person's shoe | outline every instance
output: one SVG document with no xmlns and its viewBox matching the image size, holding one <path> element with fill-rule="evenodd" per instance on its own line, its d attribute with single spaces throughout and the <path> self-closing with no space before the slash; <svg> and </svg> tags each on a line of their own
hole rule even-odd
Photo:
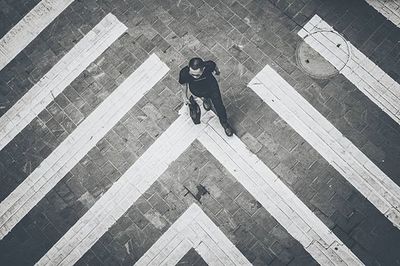
<svg viewBox="0 0 400 266">
<path fill-rule="evenodd" d="M 204 98 L 203 101 L 203 106 L 206 111 L 212 110 L 211 109 L 211 100 L 208 98 Z"/>
<path fill-rule="evenodd" d="M 227 136 L 231 137 L 232 136 L 234 132 L 233 133 L 233 128 L 227 123 L 223 124 L 222 125 Z"/>
</svg>

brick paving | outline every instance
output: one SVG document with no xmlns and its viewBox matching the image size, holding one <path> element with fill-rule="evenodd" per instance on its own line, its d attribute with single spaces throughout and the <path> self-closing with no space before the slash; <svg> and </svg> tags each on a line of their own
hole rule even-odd
<svg viewBox="0 0 400 266">
<path fill-rule="evenodd" d="M 379 12 L 393 22 L 396 26 L 400 26 L 400 13 L 399 8 L 400 10 L 400 5 L 398 2 L 390 1 L 380 1 L 368 0 L 367 2 L 372 6 Z"/>
<path fill-rule="evenodd" d="M 181 100 L 177 78 L 180 67 L 186 65 L 189 58 L 196 55 L 216 61 L 221 70 L 220 85 L 228 115 L 238 136 L 365 264 L 400 265 L 400 256 L 396 249 L 400 239 L 400 232 L 309 144 L 252 91 L 246 85 L 267 63 L 271 66 L 391 179 L 400 185 L 400 127 L 341 74 L 326 80 L 316 80 L 306 75 L 296 63 L 295 51 L 302 39 L 296 34 L 316 13 L 396 81 L 400 83 L 399 52 L 400 29 L 363 1 L 277 0 L 264 1 L 250 0 L 189 1 L 157 0 L 139 1 L 97 0 L 74 2 L 59 16 L 10 63 L 0 73 L 0 112 L 1 116 L 110 11 L 129 29 L 101 55 L 0 152 L 0 197 L 2 201 L 37 168 L 39 164 L 135 70 L 154 52 L 170 69 L 169 73 L 144 96 L 14 228 L 0 243 L 0 265 L 31 265 L 38 261 L 96 202 L 177 118 Z M 252 264 L 259 265 L 312 265 L 317 263 L 304 249 L 231 175 L 197 140 L 168 169 L 79 261 L 78 265 L 131 265 L 140 258 L 192 203 L 197 203 Z M 2 36 L 39 1 L 1 1 L 0 29 Z M 177 265 L 203 265 L 204 261 L 191 249 Z"/>
<path fill-rule="evenodd" d="M 252 263 L 262 265 L 272 263 L 283 264 L 291 262 L 293 263 L 316 264 L 312 258 L 276 221 L 235 179 L 224 168 L 197 140 L 168 169 L 150 188 L 96 244 L 78 263 L 83 265 L 98 257 L 102 250 L 114 250 L 104 257 L 122 264 L 128 263 L 132 264 L 140 258 L 147 250 L 192 203 L 197 203 L 219 228 Z"/>
</svg>

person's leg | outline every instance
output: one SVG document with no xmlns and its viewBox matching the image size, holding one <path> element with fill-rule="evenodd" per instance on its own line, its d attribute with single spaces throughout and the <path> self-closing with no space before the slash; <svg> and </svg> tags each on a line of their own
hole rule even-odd
<svg viewBox="0 0 400 266">
<path fill-rule="evenodd" d="M 231 126 L 229 124 L 227 119 L 227 115 L 225 107 L 222 101 L 222 98 L 220 93 L 217 93 L 211 97 L 211 100 L 215 108 L 215 110 L 219 118 L 220 122 L 224 129 L 226 134 L 229 136 L 232 136 L 233 134 L 233 130 Z"/>
<path fill-rule="evenodd" d="M 211 110 L 212 106 L 211 103 L 211 99 L 209 98 L 202 97 L 203 102 L 203 106 L 206 111 L 207 111 Z"/>
</svg>

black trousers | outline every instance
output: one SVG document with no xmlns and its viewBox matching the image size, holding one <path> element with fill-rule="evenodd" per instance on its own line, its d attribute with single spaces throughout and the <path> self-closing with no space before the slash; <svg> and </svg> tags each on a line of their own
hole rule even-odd
<svg viewBox="0 0 400 266">
<path fill-rule="evenodd" d="M 225 107 L 222 100 L 221 94 L 219 92 L 213 94 L 208 97 L 203 97 L 209 99 L 210 99 L 215 109 L 216 113 L 219 118 L 221 124 L 223 125 L 227 124 L 227 115 Z"/>
<path fill-rule="evenodd" d="M 213 106 L 216 113 L 219 118 L 220 122 L 223 126 L 227 124 L 227 115 L 225 107 L 223 103 L 222 98 L 218 84 L 215 84 L 215 88 L 213 85 L 213 88 L 209 88 L 208 90 L 203 90 L 196 88 L 194 92 L 190 89 L 190 85 L 189 84 L 189 89 L 190 91 L 194 96 L 212 100 L 211 101 Z"/>
</svg>

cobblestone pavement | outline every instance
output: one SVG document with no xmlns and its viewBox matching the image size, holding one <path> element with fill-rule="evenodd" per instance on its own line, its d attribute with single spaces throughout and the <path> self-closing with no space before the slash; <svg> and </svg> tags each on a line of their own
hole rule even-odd
<svg viewBox="0 0 400 266">
<path fill-rule="evenodd" d="M 247 261 L 254 265 L 296 265 L 333 264 L 400 265 L 400 126 L 400 30 L 396 25 L 400 11 L 384 1 L 345 0 L 335 1 L 309 0 L 80 0 L 71 1 L 0 0 L 0 148 L 0 265 L 64 264 L 93 265 L 142 265 L 152 246 L 160 245 L 163 236 L 191 206 L 198 206 L 209 219 L 182 228 L 197 235 L 158 253 L 179 265 L 232 264 Z M 204 113 L 202 124 L 197 126 L 188 123 L 177 80 L 179 71 L 194 56 L 214 60 L 222 71 L 219 80 L 224 103 L 236 136 L 232 138 L 219 137 L 212 112 Z M 296 49 L 305 41 L 338 69 L 338 74 L 326 79 L 316 79 L 308 75 L 299 64 Z M 333 28 L 338 34 L 319 28 L 323 24 Z M 307 24 L 319 16 L 319 24 Z M 214 233 L 212 224 L 224 234 Z M 245 257 L 233 256 L 237 250 Z M 314 36 L 315 42 L 304 36 Z"/>
</svg>

